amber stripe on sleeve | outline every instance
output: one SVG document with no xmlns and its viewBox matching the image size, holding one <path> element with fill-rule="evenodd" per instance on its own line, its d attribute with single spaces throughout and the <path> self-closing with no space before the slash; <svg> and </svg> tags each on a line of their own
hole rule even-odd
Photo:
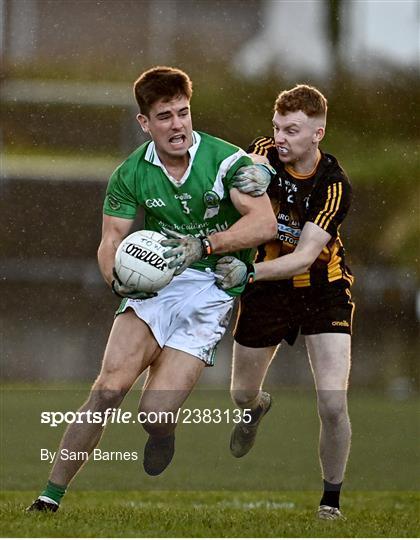
<svg viewBox="0 0 420 540">
<path fill-rule="evenodd" d="M 327 229 L 330 223 L 334 217 L 337 213 L 340 207 L 342 195 L 342 184 L 341 182 L 337 184 L 338 194 L 337 199 L 334 210 L 326 220 L 322 227 L 322 228 Z"/>
<path fill-rule="evenodd" d="M 265 139 L 258 140 L 255 144 L 252 153 L 266 157 L 267 157 L 269 149 L 274 146 L 272 141 L 271 139 L 263 138 Z"/>
<path fill-rule="evenodd" d="M 317 225 L 326 230 L 331 221 L 339 210 L 341 201 L 342 193 L 342 183 L 340 182 L 328 187 L 327 200 L 323 209 L 319 213 L 316 218 L 314 222 Z"/>
</svg>

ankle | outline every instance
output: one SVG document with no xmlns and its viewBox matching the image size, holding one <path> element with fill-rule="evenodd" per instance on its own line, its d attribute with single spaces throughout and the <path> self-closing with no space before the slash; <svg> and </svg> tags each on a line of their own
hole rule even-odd
<svg viewBox="0 0 420 540">
<path fill-rule="evenodd" d="M 48 480 L 46 487 L 42 492 L 40 496 L 50 500 L 58 505 L 59 505 L 66 491 L 67 487 L 66 485 L 59 485 L 52 482 Z"/>
</svg>

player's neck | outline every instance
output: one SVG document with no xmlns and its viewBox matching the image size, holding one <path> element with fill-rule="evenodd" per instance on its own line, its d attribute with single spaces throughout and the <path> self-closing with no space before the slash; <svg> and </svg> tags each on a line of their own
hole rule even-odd
<svg viewBox="0 0 420 540">
<path fill-rule="evenodd" d="M 184 156 L 169 156 L 167 155 L 163 156 L 159 156 L 162 163 L 170 175 L 176 180 L 180 180 L 184 175 L 189 165 L 190 156 L 187 152 Z"/>
<path fill-rule="evenodd" d="M 312 176 L 315 172 L 318 166 L 319 162 L 321 158 L 321 151 L 317 148 L 315 152 L 310 154 L 306 158 L 298 160 L 292 164 L 286 166 L 286 170 L 292 174 L 294 173 L 299 176 L 307 177 Z"/>
</svg>

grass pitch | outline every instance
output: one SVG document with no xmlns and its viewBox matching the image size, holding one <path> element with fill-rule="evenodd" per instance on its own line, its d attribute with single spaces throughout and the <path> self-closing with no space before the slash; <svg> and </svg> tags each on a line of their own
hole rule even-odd
<svg viewBox="0 0 420 540">
<path fill-rule="evenodd" d="M 52 514 L 24 514 L 24 508 L 37 493 L 31 492 L 7 492 L 2 495 L 0 508 L 2 536 L 15 537 L 167 537 L 417 537 L 420 532 L 418 524 L 419 496 L 413 493 L 387 492 L 350 492 L 343 497 L 343 510 L 346 514 L 347 521 L 322 522 L 316 519 L 314 510 L 318 502 L 319 494 L 312 492 L 212 492 L 93 492 L 69 493 L 58 513 Z"/>
<path fill-rule="evenodd" d="M 40 411 L 75 411 L 89 392 L 86 386 L 66 386 L 6 385 L 2 397 L 1 484 L 3 491 L 0 502 L 2 536 L 26 537 L 284 537 L 419 537 L 419 449 L 418 398 L 396 401 L 382 394 L 352 392 L 349 399 L 353 433 L 353 442 L 342 498 L 342 510 L 348 520 L 344 522 L 319 522 L 314 515 L 320 499 L 321 481 L 317 454 L 318 424 L 314 392 L 282 390 L 274 393 L 273 408 L 262 423 L 255 447 L 245 458 L 235 459 L 229 454 L 228 443 L 232 424 L 180 424 L 177 429 L 174 461 L 161 476 L 152 478 L 144 473 L 141 462 L 143 449 L 147 436 L 139 424 L 109 426 L 100 444 L 101 450 L 138 452 L 137 461 L 89 461 L 72 484 L 58 513 L 50 515 L 25 514 L 24 510 L 45 486 L 50 464 L 40 459 L 40 448 L 56 449 L 65 426 L 53 427 L 40 423 Z M 201 389 L 195 391 L 186 404 L 190 408 L 232 408 L 227 391 L 213 392 Z M 138 393 L 135 389 L 124 401 L 123 410 L 136 411 Z"/>
</svg>

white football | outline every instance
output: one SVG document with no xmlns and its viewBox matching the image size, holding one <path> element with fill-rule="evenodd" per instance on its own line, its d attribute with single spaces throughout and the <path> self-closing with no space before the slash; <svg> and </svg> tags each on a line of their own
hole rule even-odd
<svg viewBox="0 0 420 540">
<path fill-rule="evenodd" d="M 141 230 L 131 234 L 123 240 L 116 251 L 115 260 L 115 269 L 122 284 L 137 291 L 152 292 L 157 292 L 167 285 L 172 279 L 175 269 L 168 268 L 168 261 L 163 257 L 163 253 L 169 249 L 161 245 L 159 242 L 167 237 L 155 231 Z"/>
</svg>

